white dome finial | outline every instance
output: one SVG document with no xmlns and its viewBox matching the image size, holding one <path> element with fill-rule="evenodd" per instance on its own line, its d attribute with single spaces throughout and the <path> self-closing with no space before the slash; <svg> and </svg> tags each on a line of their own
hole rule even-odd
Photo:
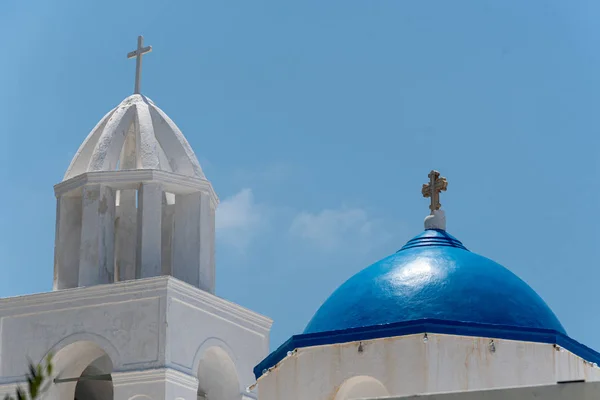
<svg viewBox="0 0 600 400">
<path fill-rule="evenodd" d="M 445 212 L 442 210 L 435 210 L 432 214 L 427 216 L 424 221 L 425 230 L 435 229 L 438 230 L 446 230 L 446 221 Z"/>
<path fill-rule="evenodd" d="M 423 197 L 432 199 L 429 207 L 431 211 L 430 215 L 425 218 L 425 229 L 433 229 L 446 230 L 446 223 L 445 212 L 439 208 L 441 208 L 441 204 L 439 201 L 439 192 L 447 190 L 448 183 L 445 177 L 441 177 L 439 171 L 432 170 L 428 175 L 430 181 L 428 184 L 424 184 L 422 188 L 422 193 Z"/>
</svg>

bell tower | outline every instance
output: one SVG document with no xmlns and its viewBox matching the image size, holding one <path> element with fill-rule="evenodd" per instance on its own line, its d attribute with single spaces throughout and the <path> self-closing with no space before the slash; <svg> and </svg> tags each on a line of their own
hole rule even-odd
<svg viewBox="0 0 600 400">
<path fill-rule="evenodd" d="M 213 294 L 215 285 L 214 232 L 215 209 L 219 201 L 210 182 L 206 179 L 190 146 L 173 121 L 149 99 L 139 94 L 133 94 L 104 116 L 82 144 L 68 169 L 62 182 L 55 186 L 57 205 L 54 288 L 61 289 L 100 284 L 164 275 L 170 275 Z"/>
<path fill-rule="evenodd" d="M 215 210 L 219 200 L 210 183 L 206 178 L 190 145 L 173 121 L 148 98 L 140 94 L 141 56 L 151 50 L 150 46 L 144 48 L 141 36 L 136 50 L 127 56 L 137 58 L 135 93 L 105 115 L 87 137 L 75 155 L 61 183 L 55 186 L 57 201 L 54 290 L 166 275 L 170 275 L 213 294 L 215 283 Z"/>
<path fill-rule="evenodd" d="M 54 355 L 54 376 L 44 400 L 256 400 L 256 394 L 247 388 L 253 384 L 252 368 L 268 354 L 271 319 L 215 296 L 215 215 L 218 199 L 211 184 L 206 178 L 190 145 L 173 121 L 148 98 L 141 93 L 141 58 L 151 50 L 140 36 L 136 50 L 127 55 L 136 59 L 135 92 L 106 114 L 92 130 L 78 150 L 61 182 L 54 187 L 57 201 L 54 271 L 54 291 L 0 300 L 0 398 L 13 393 L 17 386 L 24 386 L 28 360 L 39 363 L 49 352 Z"/>
</svg>

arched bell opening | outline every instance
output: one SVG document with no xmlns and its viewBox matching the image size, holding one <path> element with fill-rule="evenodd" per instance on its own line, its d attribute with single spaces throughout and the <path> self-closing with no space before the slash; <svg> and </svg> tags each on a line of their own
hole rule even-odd
<svg viewBox="0 0 600 400">
<path fill-rule="evenodd" d="M 131 182 L 88 184 L 59 196 L 57 212 L 57 229 L 55 251 L 55 290 L 94 285 L 169 275 L 214 294 L 215 278 L 214 264 L 215 230 L 215 205 L 210 195 L 200 190 L 170 186 L 159 179 L 151 182 L 138 182 L 133 177 Z"/>
<path fill-rule="evenodd" d="M 112 363 L 110 359 L 107 355 L 103 355 L 95 360 L 86 367 L 79 378 L 75 388 L 74 400 L 114 400 L 112 377 L 111 375 L 112 369 Z"/>
<path fill-rule="evenodd" d="M 121 189 L 115 191 L 116 207 L 114 229 L 114 282 L 137 279 L 142 278 L 140 268 L 136 260 L 138 247 L 137 236 L 143 227 L 138 225 L 139 202 L 140 194 L 137 189 Z M 172 266 L 172 256 L 174 221 L 175 205 L 175 194 L 161 190 L 162 201 L 160 216 L 160 229 L 161 267 L 159 272 L 163 275 L 173 275 Z"/>
<path fill-rule="evenodd" d="M 109 355 L 99 346 L 95 342 L 83 340 L 70 344 L 58 351 L 53 358 L 54 368 L 56 374 L 53 378 L 53 383 L 46 398 L 50 400 L 114 400 L 112 377 L 113 364 Z"/>
<path fill-rule="evenodd" d="M 217 346 L 213 346 L 206 350 L 199 364 L 198 371 L 198 378 L 199 384 L 198 389 L 197 400 L 241 400 L 240 384 L 236 368 L 234 363 L 225 350 Z"/>
</svg>

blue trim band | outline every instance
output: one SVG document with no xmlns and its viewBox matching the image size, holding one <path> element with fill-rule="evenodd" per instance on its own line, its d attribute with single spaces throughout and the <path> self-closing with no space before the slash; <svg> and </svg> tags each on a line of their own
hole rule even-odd
<svg viewBox="0 0 600 400">
<path fill-rule="evenodd" d="M 273 367 L 286 357 L 288 352 L 300 348 L 335 344 L 397 336 L 403 336 L 421 333 L 446 334 L 462 336 L 479 337 L 551 344 L 556 344 L 589 362 L 600 364 L 600 353 L 572 339 L 563 333 L 549 329 L 527 328 L 508 326 L 450 321 L 432 319 L 423 319 L 410 321 L 333 331 L 294 335 L 268 356 L 253 369 L 256 379 L 261 377 L 264 371 Z"/>
<path fill-rule="evenodd" d="M 454 247 L 469 251 L 460 241 L 446 231 L 438 229 L 427 229 L 421 234 L 408 241 L 398 252 L 408 249 L 418 247 L 430 247 L 435 246 L 440 247 Z"/>
</svg>

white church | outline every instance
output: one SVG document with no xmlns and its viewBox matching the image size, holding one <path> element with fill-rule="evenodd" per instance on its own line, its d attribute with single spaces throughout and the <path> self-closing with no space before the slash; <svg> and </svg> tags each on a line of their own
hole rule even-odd
<svg viewBox="0 0 600 400">
<path fill-rule="evenodd" d="M 600 400 L 600 354 L 570 338 L 553 312 L 533 289 L 506 268 L 474 252 L 446 231 L 445 215 L 440 204 L 440 193 L 447 189 L 447 180 L 434 170 L 421 193 L 430 200 L 430 215 L 425 218 L 425 229 L 397 251 L 349 278 L 325 301 L 304 329 L 269 354 L 271 319 L 215 295 L 215 211 L 220 201 L 210 181 L 206 178 L 190 145 L 174 122 L 140 90 L 142 55 L 150 51 L 139 37 L 137 49 L 127 56 L 136 59 L 135 92 L 106 114 L 83 141 L 61 181 L 54 188 L 57 201 L 53 292 L 0 299 L 0 397 L 11 393 L 24 384 L 28 361 L 40 362 L 53 353 L 54 370 L 44 400 L 312 400 L 391 399 L 455 400 L 550 399 Z"/>
</svg>

